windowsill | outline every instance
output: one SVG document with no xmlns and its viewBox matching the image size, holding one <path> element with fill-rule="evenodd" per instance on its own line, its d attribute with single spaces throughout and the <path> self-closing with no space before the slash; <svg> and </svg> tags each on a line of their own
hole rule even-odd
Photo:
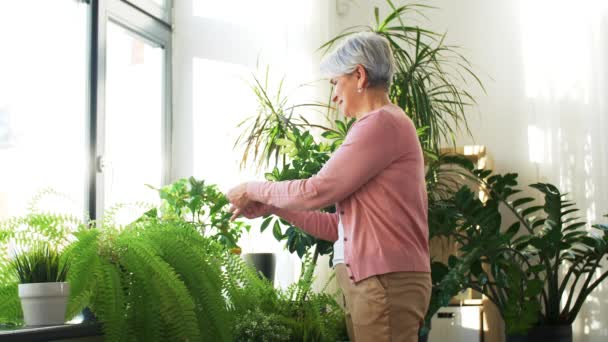
<svg viewBox="0 0 608 342">
<path fill-rule="evenodd" d="M 103 334 L 100 323 L 80 323 L 78 324 L 69 324 L 54 326 L 28 327 L 8 327 L 0 325 L 0 339 L 2 342 L 23 341 L 47 341 L 60 340 L 81 339 L 85 337 L 99 337 L 103 336 Z M 96 339 L 85 339 L 88 341 L 92 341 Z"/>
</svg>

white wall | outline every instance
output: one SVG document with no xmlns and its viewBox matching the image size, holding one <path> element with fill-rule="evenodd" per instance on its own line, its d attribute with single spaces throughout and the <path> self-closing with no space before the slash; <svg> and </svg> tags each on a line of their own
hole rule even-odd
<svg viewBox="0 0 608 342">
<path fill-rule="evenodd" d="M 318 64 L 320 57 L 315 51 L 327 37 L 330 12 L 326 1 L 267 0 L 253 1 L 175 0 L 173 74 L 174 80 L 173 179 L 194 176 L 219 185 L 224 191 L 243 181 L 264 179 L 261 173 L 250 170 L 240 171 L 238 167 L 241 155 L 240 151 L 234 151 L 233 146 L 241 130 L 236 127 L 239 122 L 255 113 L 257 106 L 254 96 L 247 83 L 252 81 L 251 73 L 255 71 L 258 60 L 262 70 L 270 63 L 273 83 L 277 85 L 279 77 L 286 76 L 286 90 L 294 90 L 300 84 L 318 80 Z M 252 232 L 240 242 L 244 252 L 278 252 L 277 280 L 280 286 L 286 286 L 299 276 L 299 265 L 298 258 L 282 250 L 282 245 L 276 242 L 269 229 L 262 236 L 258 233 L 260 221 L 252 222 Z M 298 88 L 293 94 L 293 102 L 316 99 L 319 95 L 325 101 L 327 86 Z"/>
<path fill-rule="evenodd" d="M 447 42 L 462 47 L 485 83 L 487 94 L 476 88 L 471 89 L 479 105 L 470 111 L 470 123 L 475 140 L 465 137 L 459 137 L 459 144 L 476 143 L 486 145 L 495 162 L 497 172 L 519 172 L 521 184 L 548 182 L 555 184 L 564 192 L 570 193 L 581 209 L 581 216 L 591 222 L 608 221 L 602 215 L 608 213 L 608 110 L 605 99 L 608 94 L 608 1 L 580 1 L 575 4 L 567 1 L 529 0 L 493 1 L 481 0 L 437 0 L 423 2 L 439 9 L 427 11 L 429 21 L 420 23 L 438 32 L 448 32 Z M 589 298 L 574 325 L 575 341 L 606 341 L 608 333 L 608 281 Z M 332 26 L 334 34 L 349 26 L 372 23 L 373 18 L 373 5 L 379 5 L 383 15 L 389 12 L 384 0 L 358 1 L 338 0 L 344 5 L 344 15 L 338 15 Z"/>
</svg>

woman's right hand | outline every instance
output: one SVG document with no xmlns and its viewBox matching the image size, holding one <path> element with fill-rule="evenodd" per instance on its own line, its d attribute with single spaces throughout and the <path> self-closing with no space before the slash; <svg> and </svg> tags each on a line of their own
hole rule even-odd
<svg viewBox="0 0 608 342">
<path fill-rule="evenodd" d="M 246 207 L 242 208 L 238 208 L 233 205 L 229 210 L 234 213 L 233 218 L 232 216 L 231 220 L 237 219 L 236 218 L 241 215 L 249 219 L 253 219 L 270 214 L 272 210 L 272 206 L 258 202 L 250 202 Z"/>
</svg>

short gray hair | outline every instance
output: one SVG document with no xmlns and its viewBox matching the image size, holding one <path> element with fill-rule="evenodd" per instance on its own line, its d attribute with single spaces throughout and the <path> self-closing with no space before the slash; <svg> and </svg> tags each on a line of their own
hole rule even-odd
<svg viewBox="0 0 608 342">
<path fill-rule="evenodd" d="M 346 40 L 321 62 L 320 70 L 323 75 L 331 78 L 349 74 L 355 70 L 358 64 L 362 65 L 368 73 L 370 87 L 375 87 L 380 86 L 388 89 L 391 83 L 395 68 L 394 60 L 388 40 L 380 35 L 372 32 L 363 32 L 350 36 Z"/>
</svg>

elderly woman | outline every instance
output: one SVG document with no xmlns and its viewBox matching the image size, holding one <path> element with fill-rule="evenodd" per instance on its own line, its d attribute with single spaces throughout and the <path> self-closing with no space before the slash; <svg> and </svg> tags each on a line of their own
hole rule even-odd
<svg viewBox="0 0 608 342">
<path fill-rule="evenodd" d="M 277 215 L 314 236 L 334 243 L 334 263 L 338 281 L 345 297 L 349 335 L 353 341 L 417 341 L 418 331 L 429 304 L 431 285 L 428 244 L 427 201 L 422 150 L 413 123 L 400 108 L 389 101 L 388 90 L 394 71 L 394 64 L 390 47 L 386 39 L 374 33 L 362 33 L 350 37 L 322 62 L 322 72 L 329 76 L 334 87 L 333 101 L 345 116 L 357 119 L 340 147 L 317 174 L 308 179 L 278 182 L 246 182 L 232 189 L 227 195 L 233 205 L 234 217 L 241 215 L 252 218 L 268 214 Z M 335 214 L 317 211 L 334 203 L 338 209 Z"/>
</svg>

